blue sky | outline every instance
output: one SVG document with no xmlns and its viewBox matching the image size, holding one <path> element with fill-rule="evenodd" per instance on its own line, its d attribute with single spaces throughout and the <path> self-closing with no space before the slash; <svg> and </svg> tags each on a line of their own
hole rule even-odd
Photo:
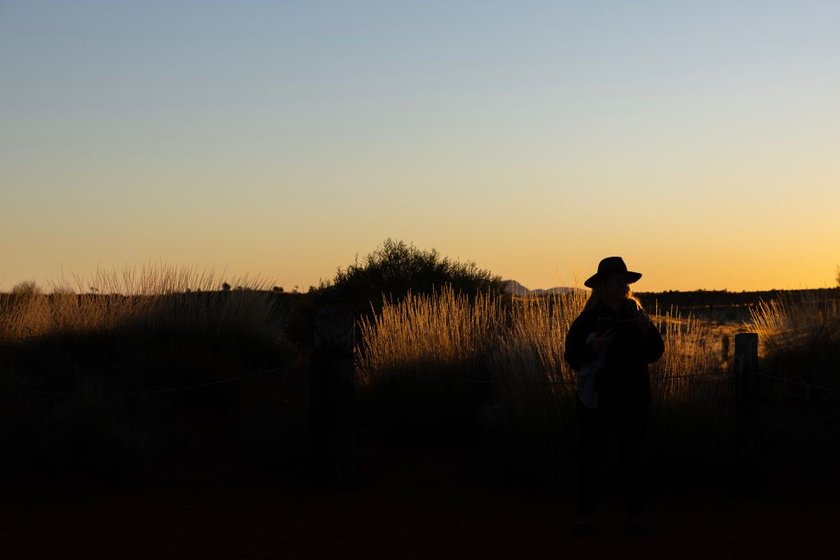
<svg viewBox="0 0 840 560">
<path fill-rule="evenodd" d="M 573 283 L 588 276 L 603 256 L 618 254 L 646 275 L 639 289 L 756 289 L 830 286 L 839 263 L 840 115 L 840 4 L 829 2 L 120 2 L 0 1 L 0 187 L 6 202 L 0 210 L 1 290 L 27 279 L 45 282 L 64 274 L 140 265 L 151 260 L 264 276 L 285 287 L 314 285 L 392 236 L 479 265 L 534 288 Z"/>
</svg>

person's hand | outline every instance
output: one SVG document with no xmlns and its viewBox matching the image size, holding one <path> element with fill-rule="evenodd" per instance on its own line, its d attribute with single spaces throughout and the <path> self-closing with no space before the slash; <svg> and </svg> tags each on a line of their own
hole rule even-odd
<svg viewBox="0 0 840 560">
<path fill-rule="evenodd" d="M 605 332 L 594 337 L 590 343 L 590 347 L 593 354 L 597 355 L 604 351 L 611 344 L 616 333 L 614 329 L 610 329 Z"/>
<path fill-rule="evenodd" d="M 650 318 L 644 311 L 640 310 L 636 318 L 636 325 L 641 331 L 643 335 L 647 335 L 652 325 L 652 322 Z"/>
</svg>

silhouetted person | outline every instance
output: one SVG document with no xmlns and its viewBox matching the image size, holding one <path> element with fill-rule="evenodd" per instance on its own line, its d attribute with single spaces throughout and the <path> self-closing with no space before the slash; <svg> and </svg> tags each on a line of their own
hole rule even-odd
<svg viewBox="0 0 840 560">
<path fill-rule="evenodd" d="M 626 489 L 626 502 L 629 530 L 633 535 L 647 532 L 642 519 L 641 470 L 643 445 L 651 398 L 647 365 L 659 359 L 665 350 L 660 334 L 631 292 L 629 286 L 641 277 L 640 273 L 628 271 L 621 257 L 607 257 L 599 263 L 598 272 L 584 283 L 592 292 L 582 312 L 572 324 L 566 340 L 565 359 L 578 374 L 577 408 L 581 438 L 581 462 L 578 515 L 575 531 L 580 534 L 591 532 L 596 503 L 599 469 L 604 446 L 611 430 L 616 432 Z"/>
</svg>

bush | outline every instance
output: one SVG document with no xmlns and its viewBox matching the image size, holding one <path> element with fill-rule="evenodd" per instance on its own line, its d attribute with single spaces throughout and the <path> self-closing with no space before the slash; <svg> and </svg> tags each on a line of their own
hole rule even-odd
<svg viewBox="0 0 840 560">
<path fill-rule="evenodd" d="M 768 302 L 762 302 L 753 313 L 753 319 L 760 341 L 764 368 L 791 380 L 839 388 L 837 373 L 840 369 L 840 354 L 836 351 L 840 345 L 840 290 L 820 290 L 808 292 L 793 293 Z"/>
<path fill-rule="evenodd" d="M 42 291 L 35 281 L 24 281 L 15 285 L 12 289 L 11 293 L 16 296 L 21 297 L 41 295 Z"/>
<path fill-rule="evenodd" d="M 333 280 L 322 284 L 315 292 L 316 297 L 325 303 L 339 303 L 350 306 L 356 313 L 368 313 L 372 306 L 377 310 L 381 309 L 383 300 L 400 301 L 408 294 L 430 294 L 449 285 L 457 292 L 473 295 L 480 292 L 502 293 L 502 279 L 472 262 L 461 263 L 441 256 L 435 249 L 427 251 L 401 241 L 395 241 L 389 238 L 377 249 L 368 255 L 361 264 L 357 262 L 344 269 L 339 268 Z"/>
</svg>

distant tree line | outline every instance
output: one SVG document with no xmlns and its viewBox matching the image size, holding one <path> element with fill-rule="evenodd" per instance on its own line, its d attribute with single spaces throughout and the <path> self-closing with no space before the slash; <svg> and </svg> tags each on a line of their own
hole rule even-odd
<svg viewBox="0 0 840 560">
<path fill-rule="evenodd" d="M 685 310 L 702 307 L 717 307 L 750 306 L 756 305 L 761 301 L 767 301 L 778 299 L 782 294 L 796 291 L 819 292 L 835 292 L 835 288 L 822 288 L 824 289 L 800 290 L 776 290 L 732 292 L 725 290 L 668 291 L 660 292 L 639 292 L 635 293 L 647 309 L 658 303 L 660 309 L 667 309 L 672 306 Z"/>
</svg>

